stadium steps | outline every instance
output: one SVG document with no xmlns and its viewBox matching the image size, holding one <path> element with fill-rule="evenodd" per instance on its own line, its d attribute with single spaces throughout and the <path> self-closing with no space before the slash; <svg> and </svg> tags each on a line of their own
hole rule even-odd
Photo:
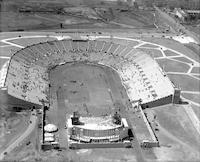
<svg viewBox="0 0 200 162">
<path fill-rule="evenodd" d="M 96 51 L 101 52 L 104 46 L 105 42 L 101 41 L 95 41 L 97 42 L 95 46 Z"/>
<path fill-rule="evenodd" d="M 119 45 L 119 46 L 115 52 L 113 54 L 117 56 L 119 56 L 121 52 L 125 49 L 126 46 L 122 45 Z"/>
<path fill-rule="evenodd" d="M 101 52 L 108 53 L 109 50 L 112 44 L 108 42 L 104 42 L 104 45 Z"/>
<path fill-rule="evenodd" d="M 108 49 L 108 53 L 114 54 L 114 53 L 117 49 L 119 46 L 118 44 L 115 44 L 113 42 L 109 50 Z"/>
</svg>

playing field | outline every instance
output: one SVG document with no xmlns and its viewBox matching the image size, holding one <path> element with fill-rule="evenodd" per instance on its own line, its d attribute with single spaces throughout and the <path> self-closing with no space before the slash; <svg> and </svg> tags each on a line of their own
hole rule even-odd
<svg viewBox="0 0 200 162">
<path fill-rule="evenodd" d="M 122 108 L 126 107 L 126 103 L 127 97 L 118 74 L 110 68 L 104 66 L 79 63 L 71 64 L 73 63 L 69 63 L 57 67 L 50 72 L 51 95 L 53 99 L 50 109 L 47 113 L 47 120 L 57 124 L 59 128 L 59 140 L 62 147 L 67 147 L 67 140 L 66 131 L 64 127 L 66 120 L 66 115 L 68 116 L 72 114 L 74 111 L 78 111 L 81 115 L 89 116 L 90 115 L 95 116 L 99 116 L 112 114 L 115 110 L 114 103 L 122 103 Z M 106 161 L 113 160 L 128 159 L 132 160 L 136 159 L 135 155 L 134 150 L 130 149 L 119 148 L 109 149 L 92 149 L 88 150 L 84 153 L 78 153 L 81 151 L 69 150 L 67 151 L 69 155 L 68 158 L 72 156 L 72 159 L 78 159 Z M 66 152 L 64 151 L 61 153 L 66 154 Z"/>
<path fill-rule="evenodd" d="M 114 109 L 113 105 L 116 101 L 120 101 L 123 105 L 126 98 L 123 97 L 125 96 L 123 86 L 121 85 L 121 81 L 118 75 L 115 71 L 110 68 L 103 66 L 98 66 L 89 64 L 77 63 L 73 64 L 69 63 L 58 67 L 52 71 L 50 76 L 51 80 L 52 87 L 56 94 L 57 100 L 62 102 L 68 113 L 71 113 L 75 111 L 80 111 L 81 114 L 86 115 L 98 115 L 96 116 L 103 115 L 113 113 Z"/>
</svg>

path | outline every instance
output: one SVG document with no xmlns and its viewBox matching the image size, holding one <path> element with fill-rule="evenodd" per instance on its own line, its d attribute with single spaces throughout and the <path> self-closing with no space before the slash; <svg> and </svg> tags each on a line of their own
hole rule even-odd
<svg viewBox="0 0 200 162">
<path fill-rule="evenodd" d="M 30 119 L 31 122 L 25 132 L 10 145 L 3 151 L 0 154 L 0 160 L 3 160 L 6 154 L 8 154 L 14 149 L 18 146 L 32 133 L 36 126 L 37 120 L 37 116 L 33 114 L 37 113 L 36 112 L 32 112 Z"/>
</svg>

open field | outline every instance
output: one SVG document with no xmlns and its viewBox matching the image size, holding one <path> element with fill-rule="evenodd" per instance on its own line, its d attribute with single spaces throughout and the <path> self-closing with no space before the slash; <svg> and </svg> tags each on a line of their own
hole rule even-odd
<svg viewBox="0 0 200 162">
<path fill-rule="evenodd" d="M 112 28 L 110 29 L 119 28 L 136 28 L 155 29 L 153 21 L 154 17 L 152 11 L 144 11 L 136 10 L 133 6 L 133 10 L 129 10 L 125 4 L 118 4 L 117 2 L 107 1 L 103 2 L 94 0 L 88 0 L 68 1 L 62 0 L 50 1 L 46 0 L 42 1 L 35 0 L 23 1 L 25 0 L 20 0 L 16 2 L 11 0 L 1 2 L 1 21 L 3 22 L 1 25 L 1 31 L 22 31 L 33 30 L 54 29 L 60 29 L 58 28 L 66 29 L 101 28 Z M 121 9 L 123 10 L 124 7 L 124 11 L 122 13 Z"/>
<path fill-rule="evenodd" d="M 166 59 L 158 59 L 157 62 L 159 63 L 160 67 L 161 67 L 163 68 L 165 72 L 172 72 L 170 71 L 177 72 L 186 72 L 188 71 L 190 67 L 186 64 L 172 60 Z M 175 67 L 177 68 L 174 68 Z"/>
<path fill-rule="evenodd" d="M 157 49 L 153 49 L 143 48 L 138 48 L 140 49 L 154 58 L 161 57 L 163 57 L 163 55 L 161 51 Z M 142 47 L 143 47 L 143 46 L 142 45 Z"/>
<path fill-rule="evenodd" d="M 192 71 L 190 72 L 200 74 L 200 67 L 193 67 Z"/>
<path fill-rule="evenodd" d="M 154 151 L 156 155 L 160 155 L 157 157 L 161 160 L 164 160 L 167 156 L 169 161 L 195 161 L 200 158 L 198 152 L 199 144 L 197 141 L 199 140 L 199 136 L 191 123 L 190 119 L 188 119 L 187 115 L 183 110 L 182 106 L 174 106 L 176 105 L 170 106 L 163 106 L 151 109 L 146 109 L 147 115 L 149 120 L 151 121 L 153 128 L 158 130 L 159 131 L 155 131 L 157 137 L 158 137 L 160 144 L 161 148 L 155 148 Z M 153 118 L 156 114 L 157 118 L 153 120 Z M 181 157 L 182 158 L 177 158 L 177 157 Z M 165 111 L 162 110 L 165 109 Z"/>
<path fill-rule="evenodd" d="M 200 91 L 200 87 L 199 84 L 200 86 L 199 80 L 186 75 L 172 74 L 168 74 L 169 78 L 173 81 L 174 84 L 175 82 L 175 85 L 180 86 L 183 91 Z"/>
<path fill-rule="evenodd" d="M 29 124 L 30 113 L 29 112 L 25 112 L 20 114 L 20 113 L 9 112 L 3 111 L 5 113 L 3 113 L 4 115 L 3 116 L 1 112 L 0 115 L 2 120 L 0 122 L 1 125 L 0 130 L 0 152 L 6 148 L 25 131 Z M 1 106 L 0 109 L 3 109 Z M 4 123 L 3 121 L 4 119 Z"/>
<path fill-rule="evenodd" d="M 198 106 L 191 104 L 193 105 L 191 105 L 194 111 L 197 115 L 197 116 L 200 120 L 200 110 Z"/>
<path fill-rule="evenodd" d="M 200 99 L 199 101 L 200 95 L 200 93 L 198 94 L 182 93 L 182 96 L 185 98 L 195 102 L 195 103 L 199 103 L 200 105 Z"/>
</svg>

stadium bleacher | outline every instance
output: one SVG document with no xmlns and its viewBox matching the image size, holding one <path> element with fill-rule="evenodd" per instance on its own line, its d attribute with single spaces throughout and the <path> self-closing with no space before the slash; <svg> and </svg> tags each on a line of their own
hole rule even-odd
<svg viewBox="0 0 200 162">
<path fill-rule="evenodd" d="M 135 49 L 130 46 L 122 45 L 110 42 L 91 40 L 62 40 L 60 41 L 54 41 L 41 43 L 30 46 L 23 49 L 14 54 L 11 59 L 8 70 L 8 76 L 7 74 L 6 84 L 8 87 L 8 92 L 14 96 L 39 105 L 41 99 L 47 100 L 47 96 L 49 81 L 47 69 L 48 70 L 53 67 L 62 63 L 76 61 L 84 61 L 102 64 L 112 67 L 120 74 L 122 81 L 131 97 L 131 100 L 141 99 L 143 104 L 174 94 L 174 89 L 173 85 L 167 76 L 163 75 L 162 69 L 159 66 L 155 60 L 145 53 Z"/>
</svg>

